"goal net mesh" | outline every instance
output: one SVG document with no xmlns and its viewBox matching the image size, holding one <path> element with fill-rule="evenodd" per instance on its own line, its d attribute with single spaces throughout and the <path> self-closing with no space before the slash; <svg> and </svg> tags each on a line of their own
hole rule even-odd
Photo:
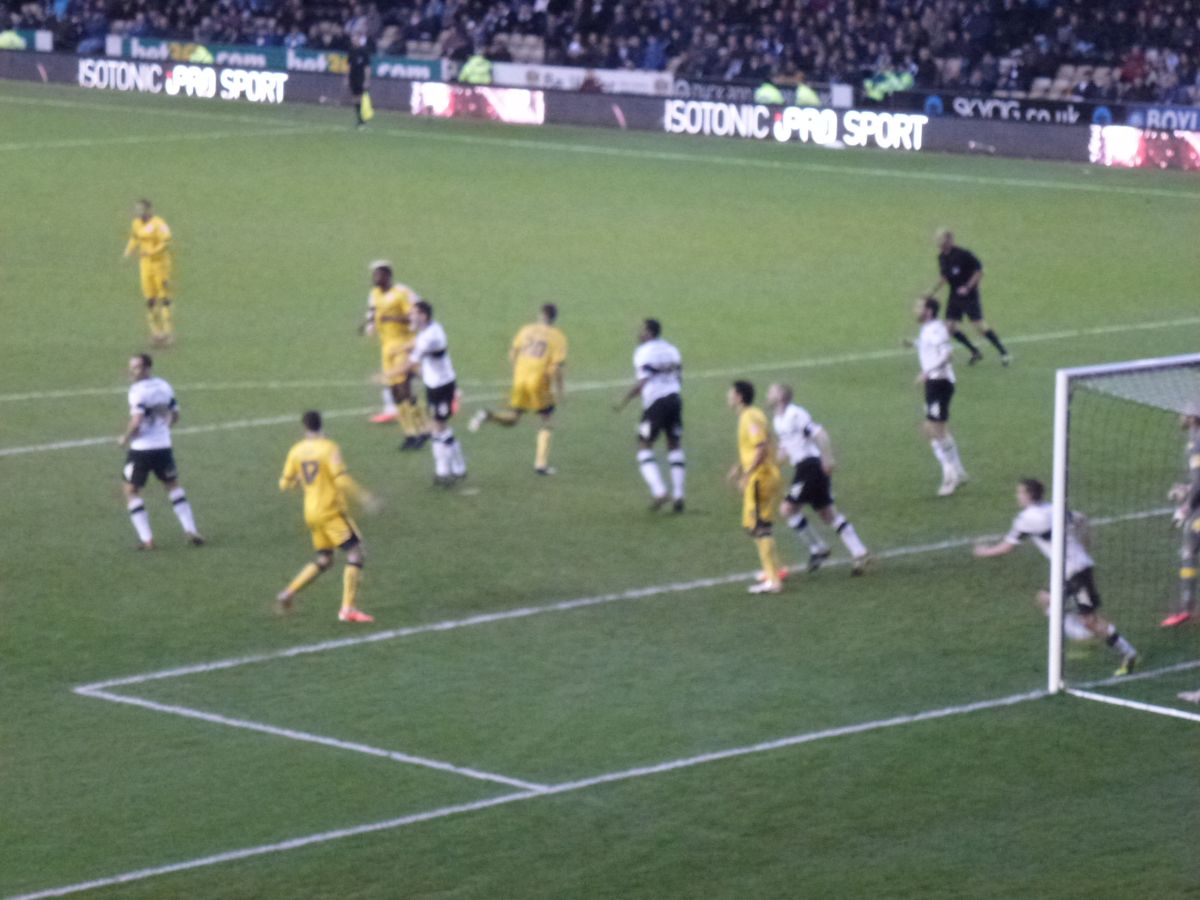
<svg viewBox="0 0 1200 900">
<path fill-rule="evenodd" d="M 1089 517 L 1090 551 L 1096 563 L 1096 583 L 1104 615 L 1138 648 L 1143 664 L 1167 665 L 1196 657 L 1195 642 L 1183 634 L 1161 631 L 1158 623 L 1176 607 L 1181 533 L 1171 525 L 1173 506 L 1166 495 L 1173 484 L 1185 480 L 1186 433 L 1180 428 L 1180 414 L 1196 411 L 1200 398 L 1200 364 L 1198 360 L 1159 367 L 1081 376 L 1070 380 L 1066 494 L 1068 508 Z M 1064 641 L 1063 682 L 1075 684 L 1111 676 L 1116 656 L 1100 643 Z"/>
</svg>

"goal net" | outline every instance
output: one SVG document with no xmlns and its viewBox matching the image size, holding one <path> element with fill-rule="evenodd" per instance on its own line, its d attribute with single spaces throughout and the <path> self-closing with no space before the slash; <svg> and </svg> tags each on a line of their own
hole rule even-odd
<svg viewBox="0 0 1200 900">
<path fill-rule="evenodd" d="M 1113 674 L 1115 656 L 1099 641 L 1063 643 L 1063 611 L 1073 608 L 1065 594 L 1064 525 L 1069 511 L 1086 515 L 1086 544 L 1095 564 L 1095 585 L 1102 602 L 1100 613 L 1137 647 L 1143 660 L 1150 657 L 1156 667 L 1184 661 L 1195 655 L 1188 642 L 1160 630 L 1159 622 L 1176 608 L 1182 533 L 1171 525 L 1174 505 L 1167 496 L 1172 485 L 1185 480 L 1187 433 L 1181 429 L 1180 415 L 1195 412 L 1200 401 L 1200 354 L 1057 371 L 1056 381 L 1053 496 L 1054 513 L 1048 682 L 1050 692 Z"/>
</svg>

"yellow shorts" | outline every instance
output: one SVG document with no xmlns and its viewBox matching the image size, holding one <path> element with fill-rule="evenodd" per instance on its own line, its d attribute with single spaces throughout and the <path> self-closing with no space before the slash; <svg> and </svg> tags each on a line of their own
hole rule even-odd
<svg viewBox="0 0 1200 900">
<path fill-rule="evenodd" d="M 514 382 L 510 396 L 510 408 L 515 409 L 536 412 L 551 409 L 554 404 L 554 398 L 548 384 L 544 381 Z"/>
<path fill-rule="evenodd" d="M 391 385 L 405 384 L 411 376 L 407 369 L 408 358 L 410 353 L 412 344 L 408 342 L 390 341 L 381 344 L 381 369 L 386 384 Z"/>
<path fill-rule="evenodd" d="M 777 470 L 756 473 L 748 481 L 744 491 L 742 521 L 743 528 L 752 531 L 772 524 L 775 510 L 780 499 L 781 479 Z"/>
<path fill-rule="evenodd" d="M 170 298 L 170 289 L 171 263 L 169 259 L 156 260 L 142 259 L 140 263 L 140 270 L 141 288 L 145 299 Z"/>
<path fill-rule="evenodd" d="M 331 551 L 338 548 L 348 549 L 358 543 L 361 539 L 357 527 L 348 516 L 338 516 L 315 525 L 309 524 L 313 546 L 317 551 Z"/>
</svg>

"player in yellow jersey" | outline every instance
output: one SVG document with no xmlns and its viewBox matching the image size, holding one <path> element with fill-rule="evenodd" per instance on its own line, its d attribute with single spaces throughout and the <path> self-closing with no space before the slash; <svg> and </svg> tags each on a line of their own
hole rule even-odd
<svg viewBox="0 0 1200 900">
<path fill-rule="evenodd" d="M 130 234 L 123 256 L 128 259 L 136 250 L 139 258 L 141 287 L 147 306 L 147 319 L 154 344 L 168 344 L 174 340 L 174 331 L 171 306 L 172 302 L 170 284 L 172 263 L 170 251 L 171 230 L 162 217 L 155 215 L 150 200 L 142 199 L 136 203 Z"/>
<path fill-rule="evenodd" d="M 412 305 L 421 298 L 409 286 L 394 283 L 392 264 L 386 260 L 375 260 L 370 265 L 372 287 L 368 299 L 368 311 L 362 327 L 363 333 L 378 335 L 381 348 L 381 380 L 384 385 L 384 411 L 372 418 L 372 422 L 383 423 L 399 420 L 405 435 L 401 450 L 419 450 L 429 439 L 428 422 L 412 388 L 414 377 L 406 365 L 416 335 L 410 320 Z"/>
<path fill-rule="evenodd" d="M 762 579 L 749 587 L 749 593 L 779 593 L 782 589 L 781 568 L 772 532 L 774 511 L 779 502 L 782 484 L 774 438 L 766 415 L 754 406 L 755 388 L 749 381 L 734 381 L 728 393 L 728 404 L 738 415 L 738 461 L 731 469 L 728 476 L 743 492 L 743 506 L 742 525 L 755 541 L 762 566 Z"/>
<path fill-rule="evenodd" d="M 276 596 L 281 613 L 290 611 L 296 594 L 332 565 L 335 548 L 346 552 L 346 564 L 343 575 L 343 595 L 339 618 L 343 622 L 371 623 L 374 618 L 356 608 L 356 601 L 364 558 L 359 531 L 349 516 L 347 499 L 352 499 L 371 509 L 376 500 L 357 484 L 348 473 L 337 444 L 324 436 L 320 412 L 308 411 L 301 416 L 306 436 L 294 445 L 288 453 L 279 483 L 281 492 L 299 486 L 304 491 L 304 514 L 316 553 L 315 560 L 304 567 L 285 589 Z"/>
<path fill-rule="evenodd" d="M 537 412 L 541 421 L 537 436 L 535 459 L 535 472 L 540 475 L 551 475 L 555 472 L 548 464 L 552 430 L 552 419 L 556 404 L 561 402 L 564 391 L 563 369 L 567 355 L 567 338 L 555 324 L 558 312 L 555 303 L 546 303 L 540 309 L 538 321 L 521 328 L 509 348 L 509 360 L 513 367 L 513 382 L 508 409 L 499 411 L 484 409 L 475 413 L 467 427 L 474 433 L 487 421 L 508 427 L 516 426 L 525 412 Z"/>
</svg>

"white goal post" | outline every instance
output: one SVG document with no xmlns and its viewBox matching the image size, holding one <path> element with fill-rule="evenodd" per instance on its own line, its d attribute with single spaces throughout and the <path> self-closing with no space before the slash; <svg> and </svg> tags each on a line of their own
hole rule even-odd
<svg viewBox="0 0 1200 900">
<path fill-rule="evenodd" d="M 1064 608 L 1066 525 L 1071 502 L 1070 464 L 1071 452 L 1072 397 L 1080 388 L 1087 388 L 1114 398 L 1171 413 L 1182 413 L 1190 404 L 1200 401 L 1200 353 L 1093 366 L 1061 369 L 1056 372 L 1053 440 L 1053 455 L 1051 563 L 1047 689 L 1052 694 L 1064 689 L 1063 662 L 1063 616 Z M 1167 485 L 1155 485 L 1145 504 L 1164 501 Z M 1183 439 L 1181 435 L 1175 452 L 1182 451 Z M 1097 560 L 1097 568 L 1102 570 L 1105 560 Z"/>
</svg>

